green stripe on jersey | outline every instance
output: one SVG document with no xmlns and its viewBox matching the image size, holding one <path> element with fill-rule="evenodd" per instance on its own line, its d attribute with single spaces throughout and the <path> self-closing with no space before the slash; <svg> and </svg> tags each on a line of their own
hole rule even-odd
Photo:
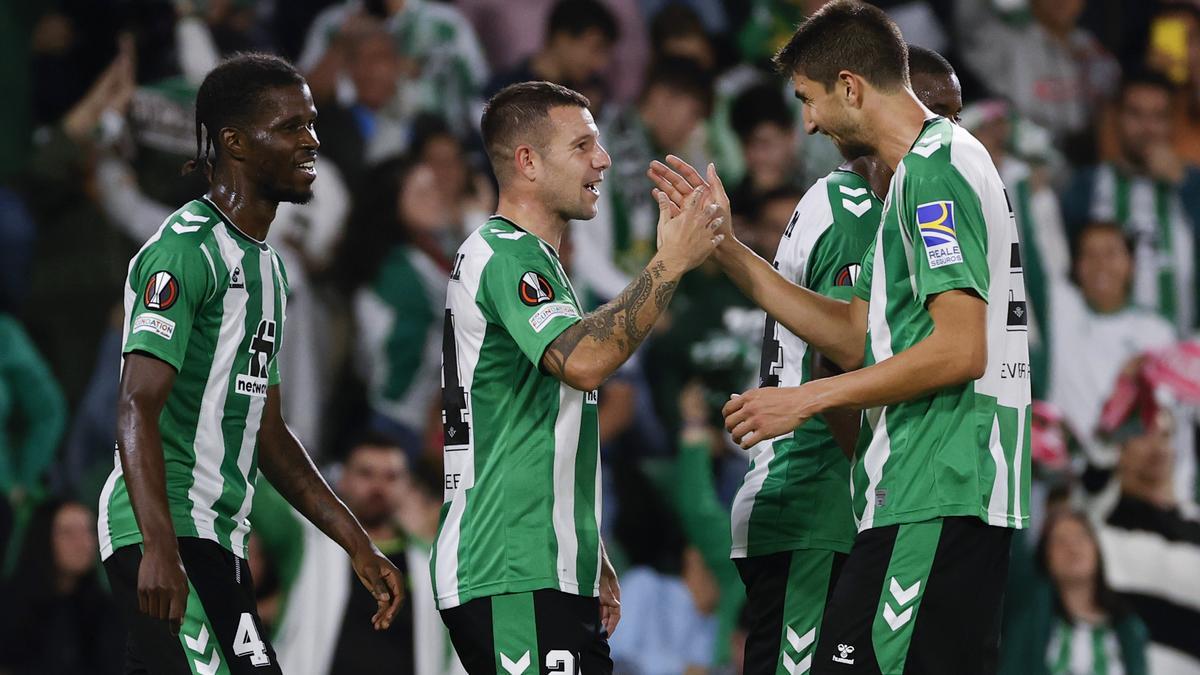
<svg viewBox="0 0 1200 675">
<path fill-rule="evenodd" d="M 866 365 L 878 363 L 918 344 L 934 331 L 927 303 L 939 293 L 960 289 L 986 300 L 988 362 L 984 377 L 903 402 L 866 411 L 852 475 L 852 498 L 860 529 L 970 514 L 992 525 L 1019 528 L 1027 524 L 1029 495 L 1029 419 L 1030 393 L 1025 294 L 1017 230 L 1000 178 L 981 144 L 960 127 L 938 117 L 928 122 L 892 179 L 881 226 L 854 293 L 869 300 Z"/>
<path fill-rule="evenodd" d="M 452 608 L 475 598 L 550 588 L 585 596 L 598 596 L 600 498 L 596 393 L 578 391 L 539 370 L 543 351 L 563 331 L 581 319 L 577 297 L 552 247 L 503 218 L 494 217 L 469 237 L 458 252 L 448 286 L 443 343 L 443 397 L 445 492 L 432 567 L 438 607 Z"/>
<path fill-rule="evenodd" d="M 818 416 L 789 434 L 760 443 L 751 450 L 751 464 L 732 506 L 732 554 L 735 558 L 810 548 L 848 552 L 854 540 L 854 524 L 847 488 L 850 467 L 823 418 Z M 864 178 L 852 172 L 838 169 L 816 183 L 799 202 L 784 232 L 774 264 L 781 274 L 795 283 L 831 297 L 849 300 L 863 254 L 879 225 L 881 204 Z M 768 317 L 765 325 L 760 377 L 761 386 L 796 386 L 811 380 L 816 354 L 798 337 Z M 820 510 L 803 506 L 821 504 Z"/>
<path fill-rule="evenodd" d="M 257 474 L 257 437 L 268 387 L 279 382 L 276 357 L 281 347 L 287 288 L 281 261 L 271 248 L 244 235 L 208 200 L 193 200 L 172 215 L 131 261 L 125 291 L 124 353 L 143 352 L 170 364 L 178 373 L 159 420 L 163 449 L 168 505 L 177 535 L 209 539 L 244 558 L 254 480 Z M 101 496 L 98 524 L 102 556 L 107 557 L 117 548 L 142 541 L 118 460 Z"/>
</svg>

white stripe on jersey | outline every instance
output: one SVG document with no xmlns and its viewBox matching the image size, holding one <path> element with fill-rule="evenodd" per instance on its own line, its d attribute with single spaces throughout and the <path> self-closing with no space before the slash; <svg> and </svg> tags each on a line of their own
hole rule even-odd
<svg viewBox="0 0 1200 675">
<path fill-rule="evenodd" d="M 476 305 L 476 299 L 483 271 L 494 252 L 477 230 L 464 243 L 459 252 L 465 256 L 459 268 L 459 279 L 448 284 L 446 304 L 447 309 L 462 308 L 453 317 L 455 324 L 454 336 L 458 363 L 458 374 L 460 385 L 465 391 L 470 392 L 486 329 L 486 320 Z M 436 540 L 435 590 L 439 606 L 444 608 L 459 606 L 458 548 L 460 544 L 462 520 L 465 512 L 468 488 L 474 485 L 474 432 L 467 449 L 444 452 L 445 473 L 457 472 L 461 474 L 457 490 L 445 488 L 443 501 L 449 503 L 449 508 Z M 468 393 L 466 402 L 469 417 L 474 419 L 473 403 Z"/>
<path fill-rule="evenodd" d="M 769 474 L 770 463 L 774 458 L 774 445 L 764 441 L 750 450 L 753 454 L 758 447 L 758 452 L 752 456 L 751 467 L 747 473 L 731 507 L 731 545 L 731 558 L 746 558 L 748 553 L 748 534 L 750 517 L 755 504 L 755 498 Z"/>
<path fill-rule="evenodd" d="M 594 499 L 595 503 L 594 512 L 595 521 L 598 527 L 602 522 L 602 489 L 601 462 L 598 454 L 595 466 L 594 493 Z M 600 586 L 602 563 L 603 555 L 597 557 L 597 566 L 593 594 L 598 596 L 600 592 Z M 600 545 L 603 552 L 603 542 L 601 541 Z M 599 451 L 599 444 L 597 441 L 597 451 Z"/>
<path fill-rule="evenodd" d="M 191 516 L 199 537 L 216 541 L 215 523 L 216 515 L 214 505 L 221 496 L 223 481 L 220 470 L 225 451 L 222 424 L 232 368 L 245 332 L 246 293 L 226 292 L 223 297 L 222 319 L 212 363 L 203 393 L 195 439 L 195 464 L 193 470 L 193 483 L 187 495 L 192 504 Z M 234 241 L 222 221 L 213 228 L 213 234 L 226 269 L 233 270 L 241 265 L 243 250 Z"/>
<path fill-rule="evenodd" d="M 865 417 L 873 431 L 872 439 L 861 460 L 856 457 L 856 461 L 864 461 L 869 482 L 864 497 L 865 506 L 859 526 L 859 531 L 871 528 L 874 522 L 875 502 L 875 491 L 882 476 L 884 466 L 891 453 L 890 440 L 884 406 L 864 411 Z M 883 232 L 882 226 L 876 236 L 872 265 L 871 297 L 868 308 L 868 324 L 870 332 L 871 347 L 876 363 L 892 356 L 892 335 L 886 316 L 887 301 L 885 284 L 874 283 L 875 279 L 887 274 L 884 257 Z M 891 184 L 888 201 L 894 198 L 904 174 L 904 165 L 900 164 Z M 888 210 L 890 204 L 885 204 L 884 213 Z"/>
<path fill-rule="evenodd" d="M 987 521 L 989 525 L 1001 527 L 1008 526 L 1007 508 L 1009 495 L 1008 466 L 1000 438 L 999 416 L 994 416 L 989 441 L 989 452 L 996 465 L 991 497 L 989 502 Z"/>
<path fill-rule="evenodd" d="M 231 547 L 236 555 L 246 559 L 246 541 L 250 528 L 247 518 L 251 508 L 256 485 L 250 480 L 250 470 L 253 460 L 266 397 L 251 396 L 238 458 L 238 466 L 240 474 L 247 477 L 245 495 L 242 503 L 234 516 L 235 528 L 231 533 Z M 261 315 L 263 319 L 273 321 L 275 314 L 275 279 L 279 278 L 275 271 L 276 259 L 268 249 L 260 253 L 260 270 L 262 295 L 261 306 Z M 276 326 L 276 359 L 282 336 L 282 323 Z M 282 285 L 279 289 L 282 296 Z"/>
<path fill-rule="evenodd" d="M 109 524 L 109 504 L 118 478 L 122 476 L 122 470 L 117 452 L 114 452 L 114 459 L 115 467 L 108 477 L 103 487 L 99 500 L 99 512 L 97 521 L 101 560 L 107 559 L 113 553 L 113 544 L 111 538 L 111 530 Z"/>
<path fill-rule="evenodd" d="M 565 384 L 559 384 L 559 408 L 554 428 L 555 444 L 553 468 L 553 492 L 552 521 L 557 543 L 557 566 L 561 590 L 568 593 L 579 594 L 577 568 L 578 542 L 574 522 L 575 468 L 580 435 L 584 393 L 574 389 Z"/>
</svg>

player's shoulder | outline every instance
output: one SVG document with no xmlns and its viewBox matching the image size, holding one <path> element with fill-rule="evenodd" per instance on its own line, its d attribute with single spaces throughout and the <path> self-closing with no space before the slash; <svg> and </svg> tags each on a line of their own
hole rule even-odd
<svg viewBox="0 0 1200 675">
<path fill-rule="evenodd" d="M 479 228 L 475 232 L 464 245 L 464 247 L 471 243 L 472 238 L 477 237 L 479 242 L 475 246 L 484 245 L 494 259 L 509 258 L 544 261 L 552 255 L 547 246 L 536 236 L 526 231 L 510 220 L 501 216 L 493 216 Z"/>
<path fill-rule="evenodd" d="M 966 129 L 943 118 L 932 118 L 927 122 L 909 152 L 901 161 L 904 181 L 965 181 L 978 191 L 982 184 L 992 180 L 999 181 L 999 175 L 986 148 Z"/>
<path fill-rule="evenodd" d="M 188 202 L 167 217 L 163 222 L 159 229 L 143 247 L 142 255 L 170 255 L 174 257 L 203 256 L 202 246 L 213 237 L 213 228 L 221 222 L 220 216 L 213 207 L 203 200 L 197 199 Z"/>
<path fill-rule="evenodd" d="M 878 211 L 883 204 L 875 194 L 866 178 L 849 169 L 839 168 L 830 173 L 824 180 L 832 217 L 839 222 L 846 220 L 856 222 L 863 219 L 872 211 Z"/>
</svg>

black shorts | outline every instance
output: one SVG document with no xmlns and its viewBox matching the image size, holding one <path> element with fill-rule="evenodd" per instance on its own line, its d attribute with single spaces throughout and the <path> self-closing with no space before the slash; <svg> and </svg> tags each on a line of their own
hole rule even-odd
<svg viewBox="0 0 1200 675">
<path fill-rule="evenodd" d="M 115 551 L 104 563 L 114 596 L 129 625 L 124 672 L 128 675 L 176 675 L 229 673 L 233 675 L 269 675 L 281 673 L 274 650 L 267 640 L 257 613 L 253 585 L 247 563 L 215 542 L 184 536 L 178 540 L 180 553 L 189 582 L 187 605 L 180 633 L 172 636 L 167 622 L 149 617 L 138 610 L 137 579 L 142 553 L 140 545 L 125 546 Z"/>
<path fill-rule="evenodd" d="M 613 671 L 607 638 L 600 623 L 599 598 L 578 596 L 551 589 L 478 598 L 457 607 L 440 611 L 460 661 L 471 675 L 494 674 L 504 675 L 563 674 L 610 675 Z"/>
<path fill-rule="evenodd" d="M 1007 575 L 1012 529 L 989 526 L 976 517 L 951 517 L 916 523 L 875 528 L 860 533 L 843 567 L 827 607 L 812 670 L 815 675 L 873 674 L 894 675 L 992 675 L 997 669 L 1002 606 Z"/>
<path fill-rule="evenodd" d="M 810 667 L 825 608 L 846 556 L 832 551 L 811 549 L 782 552 L 733 560 L 746 588 L 746 610 L 749 623 L 744 654 L 744 672 L 748 675 L 785 675 L 807 673 Z"/>
</svg>

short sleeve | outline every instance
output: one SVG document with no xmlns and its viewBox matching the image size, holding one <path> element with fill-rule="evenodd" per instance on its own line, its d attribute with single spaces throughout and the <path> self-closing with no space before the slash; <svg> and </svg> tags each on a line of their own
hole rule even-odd
<svg viewBox="0 0 1200 675">
<path fill-rule="evenodd" d="M 952 175 L 928 177 L 911 176 L 905 179 L 901 224 L 913 242 L 914 272 L 917 300 L 923 305 L 932 295 L 951 290 L 971 290 L 986 302 L 989 283 L 989 271 L 987 257 L 987 228 L 976 192 L 951 168 Z"/>
<path fill-rule="evenodd" d="M 214 288 L 213 270 L 200 248 L 177 248 L 152 245 L 141 254 L 130 272 L 129 285 L 136 295 L 126 318 L 128 333 L 122 352 L 142 351 L 161 359 L 177 370 L 181 368 L 186 352 L 188 341 L 195 319 Z"/>
<path fill-rule="evenodd" d="M 478 300 L 485 315 L 489 320 L 504 327 L 530 362 L 536 366 L 540 365 L 545 348 L 564 331 L 581 319 L 576 300 L 550 259 L 533 256 L 515 256 L 498 252 L 488 262 L 483 272 Z"/>
<path fill-rule="evenodd" d="M 859 273 L 853 287 L 853 295 L 865 301 L 869 302 L 871 297 L 871 288 L 873 269 L 873 264 L 876 248 L 877 239 L 873 239 L 865 251 L 861 260 Z"/>
</svg>

